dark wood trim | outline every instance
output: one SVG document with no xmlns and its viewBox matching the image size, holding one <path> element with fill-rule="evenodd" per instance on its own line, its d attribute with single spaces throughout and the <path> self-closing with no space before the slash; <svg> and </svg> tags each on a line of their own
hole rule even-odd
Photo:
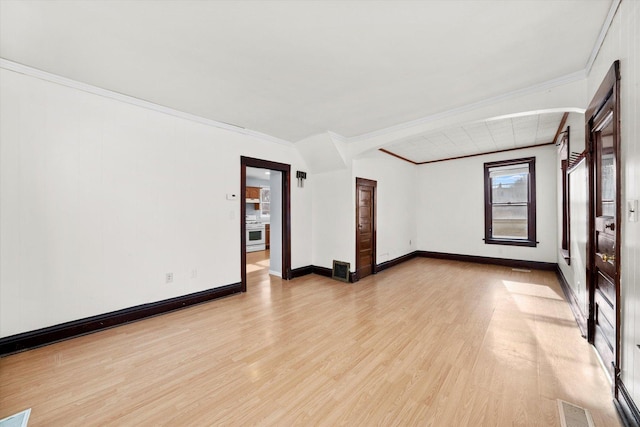
<svg viewBox="0 0 640 427">
<path fill-rule="evenodd" d="M 566 262 L 570 265 L 570 194 L 569 175 L 567 172 L 568 164 L 568 160 L 561 160 L 562 198 L 561 205 L 562 213 L 562 227 L 561 246 L 560 250 Z"/>
<path fill-rule="evenodd" d="M 246 226 L 245 222 L 246 210 L 246 206 L 244 200 L 246 189 L 246 167 L 253 167 L 279 171 L 282 172 L 282 278 L 286 280 L 291 280 L 291 221 L 290 184 L 291 166 L 288 164 L 241 156 L 241 187 L 240 196 L 242 196 L 240 213 L 241 231 L 241 276 L 242 292 L 246 292 Z"/>
<path fill-rule="evenodd" d="M 241 283 L 232 284 L 177 297 L 127 308 L 99 315 L 64 323 L 57 325 L 6 337 L 0 339 L 0 357 L 10 354 L 35 348 L 109 328 L 165 313 L 197 304 L 206 302 L 241 292 Z"/>
<path fill-rule="evenodd" d="M 530 145 L 521 147 L 517 147 L 508 149 L 497 150 L 479 153 L 448 158 L 428 161 L 420 162 L 415 162 L 411 160 L 398 155 L 388 150 L 384 149 L 378 149 L 385 153 L 406 161 L 415 165 L 421 165 L 441 162 L 461 159 L 494 154 L 514 151 L 547 146 L 555 144 L 555 141 L 545 143 Z"/>
<path fill-rule="evenodd" d="M 598 112 L 612 94 L 614 89 L 621 77 L 620 74 L 620 61 L 616 59 L 604 77 L 602 82 L 592 99 L 588 107 L 585 112 L 585 119 L 588 120 L 597 114 Z"/>
<path fill-rule="evenodd" d="M 487 257 L 446 253 L 426 251 L 416 251 L 418 257 L 423 257 L 449 260 L 475 263 L 499 265 L 514 268 L 521 268 L 542 270 L 549 271 L 556 271 L 557 265 L 556 263 L 510 259 Z"/>
<path fill-rule="evenodd" d="M 246 164 L 244 164 L 243 157 L 241 157 L 241 166 L 240 170 L 241 174 L 240 205 L 240 239 L 241 261 L 241 282 L 242 292 L 246 292 L 247 273 L 246 270 L 247 259 L 246 252 L 246 201 L 245 203 L 246 195 Z"/>
<path fill-rule="evenodd" d="M 582 337 L 586 339 L 587 337 L 587 319 L 584 314 L 580 308 L 577 297 L 568 283 L 562 271 L 559 267 L 556 270 L 556 274 L 557 276 L 566 299 L 572 311 L 577 324 L 581 332 Z"/>
<path fill-rule="evenodd" d="M 559 142 L 560 150 L 561 177 L 562 183 L 561 187 L 562 195 L 562 219 L 561 252 L 566 263 L 570 265 L 570 253 L 571 249 L 570 240 L 570 220 L 571 216 L 570 207 L 570 182 L 568 170 L 570 162 L 571 150 L 570 151 L 571 137 L 570 126 L 566 126 L 566 131 L 562 132 L 562 127 L 558 128 L 556 139 L 557 140 L 560 134 L 564 134 Z M 561 126 L 564 126 L 569 113 L 565 113 Z"/>
<path fill-rule="evenodd" d="M 376 266 L 376 273 L 378 273 L 385 270 L 398 265 L 404 262 L 411 260 L 417 256 L 417 250 L 412 252 L 404 255 L 377 265 Z"/>
<path fill-rule="evenodd" d="M 584 151 L 578 155 L 574 157 L 570 157 L 569 162 L 567 169 L 567 173 L 570 174 L 584 161 L 587 159 L 588 152 Z"/>
<path fill-rule="evenodd" d="M 324 267 L 316 266 L 312 266 L 312 273 L 315 274 L 326 277 L 331 278 L 332 276 L 332 270 L 333 269 Z"/>
<path fill-rule="evenodd" d="M 568 112 L 565 112 L 562 117 L 560 123 L 558 127 L 555 135 L 553 139 L 554 143 L 558 144 L 558 138 L 562 132 L 562 130 L 564 127 L 568 118 L 569 114 Z"/>
<path fill-rule="evenodd" d="M 623 422 L 626 427 L 640 426 L 640 412 L 621 379 L 619 377 L 616 382 L 617 396 L 614 400 L 614 403 Z"/>
<path fill-rule="evenodd" d="M 362 267 L 360 264 L 360 243 L 358 227 L 359 221 L 359 197 L 358 186 L 367 186 L 372 187 L 373 201 L 372 236 L 372 255 L 371 274 L 376 274 L 377 242 L 377 181 L 358 177 L 356 177 L 355 182 L 355 232 L 355 273 L 350 278 L 351 282 L 357 282 L 360 278 L 360 270 Z"/>
<path fill-rule="evenodd" d="M 292 278 L 296 278 L 311 274 L 316 274 L 324 277 L 331 278 L 333 272 L 331 268 L 310 265 L 303 267 L 297 268 L 292 270 Z M 349 282 L 353 283 L 355 272 L 349 272 Z"/>
<path fill-rule="evenodd" d="M 620 155 L 621 151 L 620 124 L 620 72 L 619 61 L 615 60 L 612 64 L 598 89 L 594 95 L 585 113 L 585 133 L 587 140 L 586 158 L 588 173 L 588 224 L 586 277 L 589 296 L 588 341 L 595 346 L 596 319 L 595 302 L 597 275 L 595 248 L 596 230 L 595 226 L 597 198 L 599 182 L 596 178 L 596 170 L 599 159 L 597 151 L 597 142 L 598 127 L 609 113 L 613 114 L 612 120 L 614 144 L 616 148 L 615 157 L 616 184 L 615 233 L 616 237 L 615 254 L 615 299 L 613 303 L 615 311 L 615 340 L 613 352 L 613 371 L 610 375 L 613 379 L 612 393 L 615 399 L 619 390 L 616 385 L 621 368 L 620 350 L 621 346 L 621 307 L 623 303 L 621 299 L 620 284 L 621 259 L 620 255 L 621 239 L 621 204 L 622 206 Z"/>
<path fill-rule="evenodd" d="M 500 161 L 488 162 L 484 162 L 484 201 L 485 207 L 484 211 L 485 221 L 485 235 L 484 240 L 485 244 L 494 244 L 520 246 L 533 247 L 537 246 L 536 211 L 536 170 L 535 166 L 536 162 L 536 157 L 523 158 Z M 492 236 L 492 192 L 490 174 L 490 168 L 507 166 L 527 163 L 529 169 L 528 190 L 529 196 L 527 209 L 528 227 L 527 231 L 528 239 L 512 239 L 496 238 Z"/>
<path fill-rule="evenodd" d="M 402 160 L 413 164 L 416 165 L 420 164 L 416 162 L 407 158 L 403 157 L 388 150 L 381 148 L 378 150 L 380 151 L 387 154 Z"/>
<path fill-rule="evenodd" d="M 332 269 L 310 265 L 308 266 L 300 267 L 292 270 L 292 278 L 301 277 L 310 274 L 316 274 L 328 277 L 332 277 Z M 377 265 L 375 269 L 376 273 L 383 271 L 407 261 L 411 260 L 417 256 L 417 251 L 412 252 Z M 350 272 L 350 281 L 354 282 L 358 281 L 355 276 L 356 272 Z"/>
<path fill-rule="evenodd" d="M 312 274 L 313 272 L 313 268 L 312 264 L 307 266 L 296 268 L 291 270 L 291 278 L 293 279 L 307 275 Z"/>
</svg>

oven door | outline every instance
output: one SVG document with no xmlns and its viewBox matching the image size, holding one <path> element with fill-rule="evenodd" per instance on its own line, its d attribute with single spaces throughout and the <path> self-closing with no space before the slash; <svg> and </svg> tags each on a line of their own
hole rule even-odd
<svg viewBox="0 0 640 427">
<path fill-rule="evenodd" d="M 265 243 L 265 232 L 264 228 L 259 229 L 246 229 L 246 245 L 249 246 L 256 245 L 260 245 Z"/>
</svg>

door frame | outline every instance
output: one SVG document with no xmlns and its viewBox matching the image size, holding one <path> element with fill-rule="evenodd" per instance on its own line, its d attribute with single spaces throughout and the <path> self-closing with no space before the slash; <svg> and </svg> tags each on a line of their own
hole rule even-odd
<svg viewBox="0 0 640 427">
<path fill-rule="evenodd" d="M 596 142 L 594 138 L 595 130 L 599 124 L 598 120 L 606 107 L 611 109 L 613 113 L 612 121 L 615 150 L 616 187 L 615 228 L 616 245 L 615 250 L 615 269 L 616 276 L 614 285 L 616 289 L 615 302 L 615 326 L 614 371 L 612 381 L 612 393 L 617 400 L 620 368 L 620 345 L 621 307 L 620 284 L 621 260 L 620 256 L 622 219 L 621 214 L 622 197 L 621 187 L 620 146 L 620 80 L 619 61 L 615 61 L 608 71 L 585 113 L 585 133 L 587 140 L 588 182 L 588 207 L 589 215 L 588 222 L 587 257 L 586 274 L 589 298 L 588 329 L 588 342 L 594 346 L 595 330 L 595 293 L 597 280 L 595 264 L 596 230 L 596 183 Z"/>
<path fill-rule="evenodd" d="M 246 187 L 246 167 L 262 168 L 282 172 L 282 278 L 286 280 L 291 280 L 291 220 L 290 197 L 290 175 L 291 166 L 287 164 L 270 161 L 249 157 L 241 156 L 241 187 L 240 196 L 241 200 L 240 207 L 240 221 L 241 225 L 240 229 L 241 251 L 241 292 L 247 292 L 246 253 L 246 205 L 245 201 Z"/>
<path fill-rule="evenodd" d="M 360 280 L 360 271 L 361 267 L 359 254 L 360 250 L 358 225 L 359 221 L 359 199 L 358 186 L 361 184 L 373 187 L 373 207 L 372 230 L 372 261 L 371 270 L 372 274 L 377 274 L 377 262 L 376 264 L 377 254 L 377 181 L 363 178 L 356 177 L 355 196 L 355 259 L 356 257 L 355 267 L 354 282 Z"/>
</svg>

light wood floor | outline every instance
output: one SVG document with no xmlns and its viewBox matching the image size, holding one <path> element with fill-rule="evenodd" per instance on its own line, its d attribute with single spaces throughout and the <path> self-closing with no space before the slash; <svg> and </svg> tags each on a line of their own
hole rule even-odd
<svg viewBox="0 0 640 427">
<path fill-rule="evenodd" d="M 590 346 L 581 338 L 553 272 L 515 272 L 509 268 L 418 258 L 351 285 L 312 275 L 287 282 L 265 275 L 264 267 L 249 273 L 248 292 L 98 333 L 0 359 L 0 418 L 29 407 L 33 408 L 30 426 L 263 425 L 311 425 L 558 426 L 557 397 L 590 409 L 597 426 L 619 426 L 605 376 Z"/>
</svg>

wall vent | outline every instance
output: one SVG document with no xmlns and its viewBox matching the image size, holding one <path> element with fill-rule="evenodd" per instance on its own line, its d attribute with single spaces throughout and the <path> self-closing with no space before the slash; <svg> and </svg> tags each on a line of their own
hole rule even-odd
<svg viewBox="0 0 640 427">
<path fill-rule="evenodd" d="M 345 282 L 349 282 L 350 263 L 334 260 L 333 263 L 332 278 L 338 280 Z"/>
</svg>

